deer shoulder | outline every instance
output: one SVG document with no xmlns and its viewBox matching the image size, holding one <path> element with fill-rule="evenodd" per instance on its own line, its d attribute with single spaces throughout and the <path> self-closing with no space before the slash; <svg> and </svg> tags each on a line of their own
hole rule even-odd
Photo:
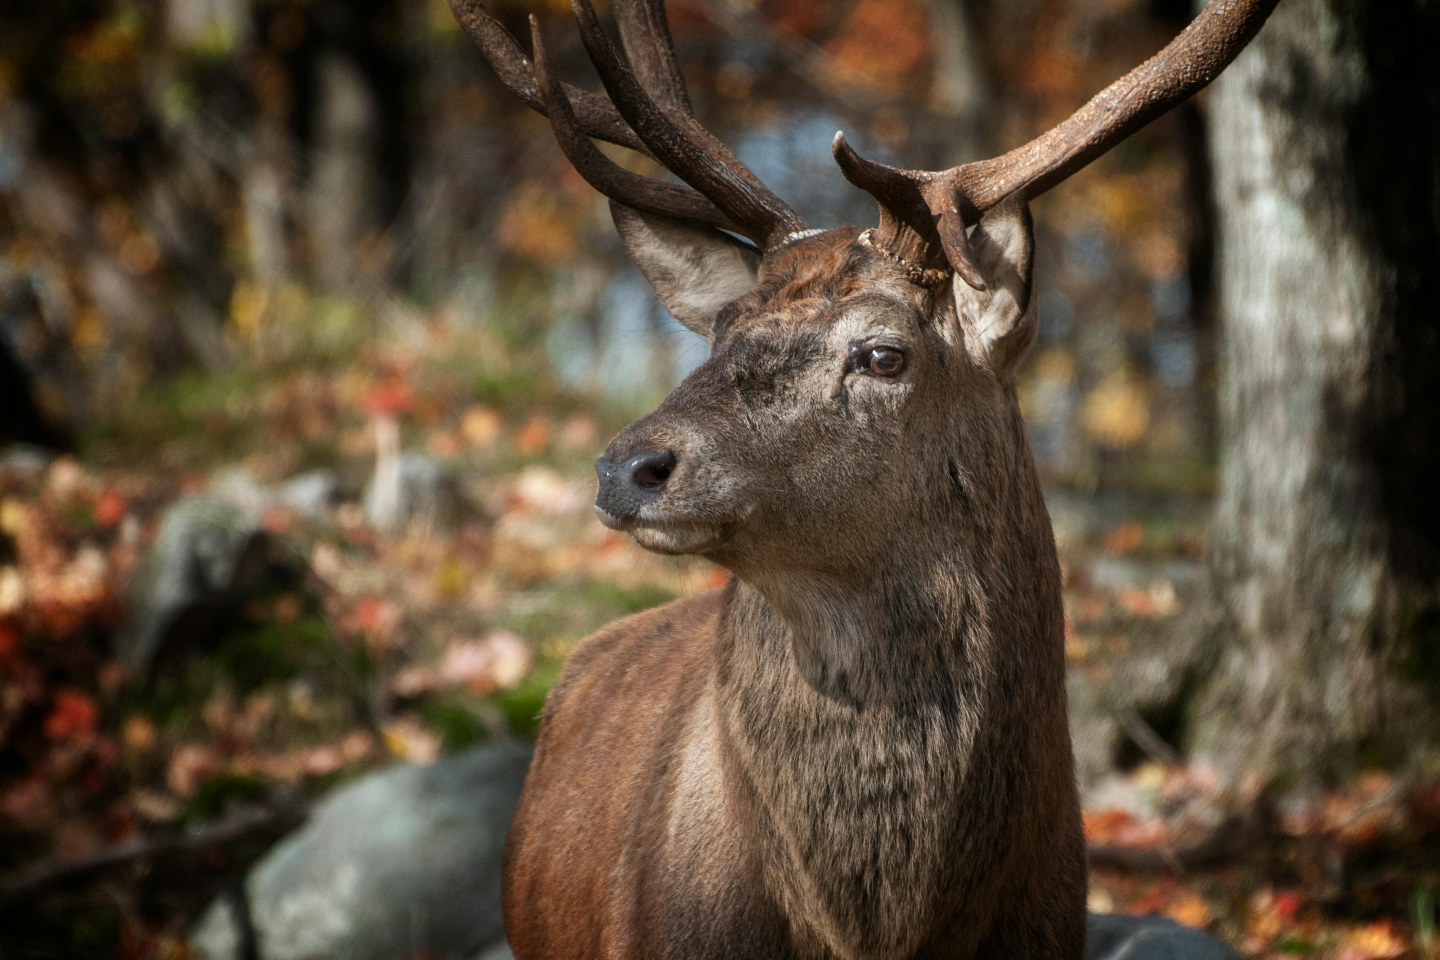
<svg viewBox="0 0 1440 960">
<path fill-rule="evenodd" d="M 739 903 L 758 894 L 757 865 L 729 814 L 724 785 L 708 775 L 721 764 L 713 731 L 715 698 L 707 665 L 721 604 L 721 591 L 712 591 L 619 620 L 582 642 L 568 659 L 560 681 L 547 699 L 535 760 L 507 847 L 505 879 L 506 926 L 512 941 L 525 944 L 530 955 L 556 957 L 706 957 L 783 956 L 772 951 L 786 936 L 778 911 L 757 902 L 738 942 L 701 906 L 707 902 Z M 744 940 L 758 938 L 770 952 L 745 953 Z"/>
</svg>

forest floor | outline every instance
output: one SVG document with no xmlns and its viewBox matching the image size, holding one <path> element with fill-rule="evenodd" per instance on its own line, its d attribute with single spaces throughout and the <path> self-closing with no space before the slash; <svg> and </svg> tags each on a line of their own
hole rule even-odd
<svg viewBox="0 0 1440 960">
<path fill-rule="evenodd" d="M 724 583 L 726 572 L 701 561 L 658 559 L 593 520 L 591 457 L 628 417 L 523 378 L 455 362 L 455 351 L 364 356 L 353 364 L 186 381 L 151 396 L 85 441 L 82 454 L 51 459 L 11 450 L 0 459 L 0 909 L 67 944 L 73 953 L 180 958 L 188 924 L 217 888 L 194 878 L 254 854 L 199 843 L 147 859 L 124 856 L 156 837 L 200 837 L 244 811 L 280 809 L 388 762 L 421 762 L 483 739 L 532 736 L 541 703 L 568 651 L 584 636 L 614 618 Z M 1440 884 L 1440 785 L 1401 788 L 1379 769 L 1303 811 L 1272 812 L 1261 825 L 1221 818 L 1207 834 L 1188 813 L 1224 805 L 1211 778 L 1161 742 L 1118 760 L 1084 813 L 1089 840 L 1100 849 L 1091 881 L 1091 910 L 1162 914 L 1223 936 L 1248 956 L 1326 956 L 1346 960 L 1440 956 L 1434 904 Z M 1184 577 L 1203 553 L 1204 510 L 1129 509 L 1122 497 L 1092 523 L 1073 520 L 1085 497 L 1060 495 L 1055 513 L 1067 573 L 1068 653 L 1074 671 L 1106 671 L 1106 658 L 1124 658 L 1132 630 L 1150 633 L 1184 612 Z M 217 628 L 184 635 L 139 668 L 116 653 L 134 575 L 172 503 L 202 492 L 244 502 L 257 518 L 276 574 L 222 611 Z M 453 478 L 455 502 L 390 534 L 372 528 L 362 502 L 385 421 L 398 424 L 405 449 L 424 452 Z M 274 493 L 285 480 L 319 467 L 332 472 L 334 499 L 303 512 Z M 66 862 L 94 868 L 15 896 L 15 883 Z M 1161 572 L 1147 580 L 1112 576 L 1128 562 Z"/>
</svg>

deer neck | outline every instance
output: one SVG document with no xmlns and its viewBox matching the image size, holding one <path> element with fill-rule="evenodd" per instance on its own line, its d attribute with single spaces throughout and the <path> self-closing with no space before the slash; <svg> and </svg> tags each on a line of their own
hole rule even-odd
<svg viewBox="0 0 1440 960">
<path fill-rule="evenodd" d="M 957 907 L 941 899 L 985 878 L 955 878 L 956 863 L 1000 862 L 1014 843 L 1006 838 L 1024 816 L 1025 768 L 1069 762 L 1041 756 L 1056 741 L 1066 748 L 1063 637 L 1058 561 L 1038 485 L 1022 478 L 1021 489 L 980 511 L 958 510 L 860 574 L 796 572 L 731 580 L 716 635 L 716 706 L 724 777 L 766 847 L 767 883 L 791 917 L 805 917 L 806 934 L 836 956 L 903 955 Z M 972 892 L 973 909 L 982 910 L 987 894 Z"/>
<path fill-rule="evenodd" d="M 944 570 L 933 567 L 921 574 L 926 583 L 890 576 L 884 568 L 869 577 L 842 576 L 830 571 L 790 571 L 759 583 L 738 581 L 728 604 L 728 619 L 739 662 L 768 672 L 767 688 L 779 676 L 799 699 L 823 701 L 856 714 L 888 710 L 913 697 L 912 681 L 923 674 L 952 676 L 963 668 L 957 656 L 964 644 L 967 598 L 960 589 L 962 578 L 947 577 Z M 756 679 L 741 671 L 735 675 L 737 695 Z"/>
<path fill-rule="evenodd" d="M 837 544 L 824 569 L 805 569 L 775 558 L 731 567 L 737 571 L 721 623 L 720 690 L 738 698 L 757 683 L 769 690 L 782 678 L 796 701 L 824 703 L 860 714 L 909 710 L 942 687 L 968 686 L 1033 648 L 1057 663 L 1063 636 L 1059 568 L 1051 525 L 1017 408 L 1002 428 L 964 442 L 990 474 L 983 479 L 966 471 L 959 456 L 936 455 L 929 465 L 935 481 L 918 485 L 901 533 L 889 539 L 882 551 L 846 557 L 844 544 Z"/>
</svg>

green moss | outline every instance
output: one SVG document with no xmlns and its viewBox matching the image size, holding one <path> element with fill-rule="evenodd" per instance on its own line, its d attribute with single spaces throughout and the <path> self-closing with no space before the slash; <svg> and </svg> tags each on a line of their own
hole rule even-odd
<svg viewBox="0 0 1440 960">
<path fill-rule="evenodd" d="M 500 709 L 511 729 L 518 734 L 533 738 L 538 732 L 540 715 L 547 695 L 558 679 L 560 666 L 554 663 L 542 663 L 517 688 L 491 696 L 491 702 Z"/>
<path fill-rule="evenodd" d="M 0 940 L 7 958 L 64 958 L 68 960 L 113 960 L 117 955 L 116 945 L 122 941 L 122 918 L 113 896 L 92 889 L 73 893 L 68 892 L 48 897 L 41 902 L 25 909 L 8 912 L 0 923 Z"/>
<path fill-rule="evenodd" d="M 1310 941 L 1300 937 L 1283 937 L 1273 945 L 1273 949 L 1278 952 L 1299 955 L 1306 955 L 1313 954 L 1317 948 L 1315 944 Z"/>
<path fill-rule="evenodd" d="M 545 591 L 544 604 L 521 611 L 508 611 L 497 617 L 497 625 L 525 637 L 546 638 L 572 633 L 569 623 L 570 618 L 578 609 L 567 605 L 561 591 Z"/>
<path fill-rule="evenodd" d="M 609 581 L 597 581 L 590 584 L 585 591 L 586 599 L 593 604 L 613 610 L 620 614 L 630 614 L 655 607 L 675 599 L 676 595 L 671 591 L 655 585 L 645 585 L 631 590 Z"/>
<path fill-rule="evenodd" d="M 291 679 L 306 668 L 323 661 L 329 638 L 328 626 L 319 612 L 310 612 L 289 623 L 269 620 L 239 628 L 225 637 L 217 649 L 217 659 L 220 670 L 231 679 L 238 693 L 247 693 L 273 680 Z"/>
<path fill-rule="evenodd" d="M 1413 603 L 1399 615 L 1398 639 L 1403 646 L 1403 653 L 1398 665 L 1401 679 L 1421 685 L 1436 702 L 1440 702 L 1440 607 L 1432 596 Z"/>
<path fill-rule="evenodd" d="M 530 401 L 539 390 L 540 378 L 536 373 L 521 366 L 512 366 L 501 370 L 483 372 L 475 376 L 472 386 L 472 393 L 476 401 L 503 408 L 513 402 Z"/>
<path fill-rule="evenodd" d="M 223 687 L 239 698 L 268 687 L 274 688 L 301 678 L 314 685 L 317 699 L 327 704 L 327 709 L 301 725 L 321 733 L 333 725 L 348 722 L 348 714 L 364 712 L 354 691 L 366 690 L 373 667 L 364 649 L 343 647 L 332 643 L 326 621 L 313 605 L 291 621 L 274 620 L 270 604 L 261 601 L 251 606 L 260 619 L 243 618 L 232 624 L 210 648 L 179 652 L 156 668 L 154 676 L 125 690 L 124 708 L 145 714 L 170 733 L 181 737 L 199 731 L 201 709 Z"/>
<path fill-rule="evenodd" d="M 452 697 L 426 704 L 422 712 L 428 725 L 440 733 L 443 750 L 449 751 L 460 749 L 489 739 L 490 732 L 478 707 L 482 705 L 468 697 Z"/>
<path fill-rule="evenodd" d="M 182 821 L 187 824 L 198 824 L 212 821 L 224 816 L 234 807 L 258 802 L 264 799 L 269 791 L 267 781 L 258 775 L 229 772 L 212 777 L 201 784 L 182 812 Z"/>
<path fill-rule="evenodd" d="M 260 394 L 264 381 L 258 371 L 248 367 L 239 367 L 225 374 L 189 372 L 147 389 L 132 402 L 114 410 L 81 438 L 85 454 L 101 462 L 122 460 L 136 451 L 144 451 L 149 458 L 162 449 L 174 466 L 186 468 L 234 458 L 235 450 L 250 447 L 253 435 L 259 429 L 251 411 L 254 397 Z"/>
</svg>

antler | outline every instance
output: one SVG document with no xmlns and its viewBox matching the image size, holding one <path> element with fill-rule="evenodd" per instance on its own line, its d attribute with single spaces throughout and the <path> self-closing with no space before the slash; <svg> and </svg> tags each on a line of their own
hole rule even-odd
<svg viewBox="0 0 1440 960">
<path fill-rule="evenodd" d="M 765 248 L 807 224 L 694 119 L 660 0 L 619 0 L 615 14 L 633 71 L 605 34 L 588 0 L 572 0 L 582 37 L 611 100 L 560 83 L 548 66 L 537 22 L 530 18 L 535 63 L 528 61 L 508 33 L 474 0 L 450 0 L 451 10 L 506 85 L 528 105 L 548 117 L 564 152 L 581 175 L 605 196 L 639 210 L 718 227 L 743 234 Z M 638 176 L 614 163 L 589 141 L 590 136 L 628 147 L 657 159 L 690 187 Z"/>
<path fill-rule="evenodd" d="M 563 152 L 583 178 L 604 195 L 641 211 L 692 221 L 737 232 L 739 228 L 713 204 L 692 188 L 642 176 L 625 169 L 604 155 L 589 139 L 574 112 L 560 82 L 551 74 L 537 19 L 532 15 L 530 19 L 535 75 L 552 128 Z"/>
<path fill-rule="evenodd" d="M 464 31 L 480 50 L 505 86 L 537 113 L 548 116 L 548 108 L 532 65 L 508 31 L 488 14 L 481 4 L 472 0 L 451 0 L 449 7 Z M 565 84 L 562 89 L 572 105 L 578 126 L 586 135 L 620 145 L 648 155 L 649 151 L 607 99 Z"/>
<path fill-rule="evenodd" d="M 895 168 L 859 157 L 838 132 L 831 149 L 846 179 L 872 195 L 881 205 L 881 222 L 872 239 L 900 257 L 932 266 L 945 262 L 973 288 L 985 287 L 969 256 L 965 228 L 1002 200 L 1017 193 L 1029 200 L 1060 183 L 1146 124 L 1205 87 L 1236 57 L 1264 23 L 1279 0 L 1212 0 L 1187 27 L 1158 54 L 1105 89 L 1064 122 L 1025 145 L 998 157 L 935 172 Z"/>
</svg>

